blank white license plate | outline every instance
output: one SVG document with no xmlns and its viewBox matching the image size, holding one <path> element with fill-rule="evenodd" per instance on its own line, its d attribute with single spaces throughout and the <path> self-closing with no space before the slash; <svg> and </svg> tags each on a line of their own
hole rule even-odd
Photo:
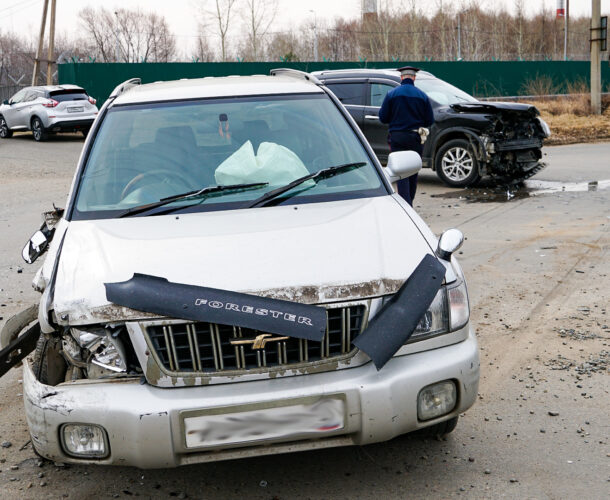
<svg viewBox="0 0 610 500">
<path fill-rule="evenodd" d="M 69 113 L 83 112 L 84 111 L 84 107 L 68 107 L 67 109 Z"/>
<path fill-rule="evenodd" d="M 214 447 L 270 440 L 289 440 L 293 438 L 304 438 L 310 435 L 322 435 L 343 429 L 345 425 L 345 404 L 342 398 L 324 398 L 311 403 L 233 412 L 211 415 L 188 416 L 184 418 L 184 426 L 187 448 Z"/>
</svg>

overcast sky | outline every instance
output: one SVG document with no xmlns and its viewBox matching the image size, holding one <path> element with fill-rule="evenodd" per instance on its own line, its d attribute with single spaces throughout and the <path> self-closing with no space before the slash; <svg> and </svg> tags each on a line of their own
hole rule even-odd
<svg viewBox="0 0 610 500">
<path fill-rule="evenodd" d="M 76 36 L 79 31 L 77 12 L 86 6 L 95 6 L 103 5 L 108 8 L 120 7 L 130 9 L 140 8 L 166 17 L 172 31 L 176 34 L 179 51 L 187 56 L 197 32 L 197 22 L 199 7 L 206 2 L 199 0 L 107 0 L 102 2 L 93 0 L 57 0 L 57 32 Z M 278 0 L 278 11 L 273 31 L 285 31 L 308 22 L 313 24 L 314 18 L 320 27 L 338 17 L 352 19 L 360 17 L 361 0 Z M 0 0 L 0 31 L 11 31 L 28 36 L 35 37 L 39 29 L 43 0 Z M 417 7 L 423 10 L 429 9 L 434 10 L 441 1 L 446 5 L 458 6 L 470 3 L 470 0 L 415 0 Z M 591 15 L 591 0 L 570 0 L 571 15 Z M 557 0 L 524 0 L 525 7 L 530 14 L 538 10 L 542 4 L 551 10 L 556 8 Z M 515 0 L 485 0 L 478 3 L 486 8 L 510 8 L 515 5 Z M 602 13 L 607 14 L 610 10 L 610 0 L 602 0 Z M 235 19 L 234 27 L 238 28 L 239 12 Z M 385 3 L 385 0 L 377 0 L 377 3 Z M 400 4 L 400 0 L 395 0 L 394 4 Z M 214 0 L 208 0 L 209 5 Z M 406 4 L 411 2 L 402 0 Z"/>
</svg>

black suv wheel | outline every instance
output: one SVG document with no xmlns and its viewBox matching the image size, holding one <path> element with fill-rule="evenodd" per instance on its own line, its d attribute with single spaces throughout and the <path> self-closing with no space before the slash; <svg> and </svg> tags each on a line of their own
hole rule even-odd
<svg viewBox="0 0 610 500">
<path fill-rule="evenodd" d="M 435 165 L 437 174 L 442 181 L 448 185 L 454 187 L 462 187 L 469 186 L 476 183 L 480 178 L 478 162 L 470 144 L 466 139 L 453 139 L 442 145 L 436 156 Z"/>
<path fill-rule="evenodd" d="M 8 138 L 12 137 L 13 133 L 8 127 L 8 126 L 5 120 L 1 115 L 0 118 L 0 138 Z"/>
<path fill-rule="evenodd" d="M 34 117 L 31 123 L 31 127 L 33 134 L 34 140 L 38 142 L 43 141 L 47 139 L 48 135 L 44 128 L 42 121 L 38 117 Z"/>
</svg>

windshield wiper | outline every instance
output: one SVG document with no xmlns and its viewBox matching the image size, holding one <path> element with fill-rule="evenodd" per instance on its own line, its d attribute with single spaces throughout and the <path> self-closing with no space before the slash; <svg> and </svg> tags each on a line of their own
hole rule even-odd
<svg viewBox="0 0 610 500">
<path fill-rule="evenodd" d="M 222 185 L 212 186 L 160 199 L 159 201 L 130 208 L 120 213 L 117 218 L 127 217 L 139 214 L 177 201 L 203 197 L 204 199 L 217 193 L 236 192 L 252 189 L 257 189 L 268 185 L 267 181 L 258 183 L 241 184 L 229 185 Z M 175 208 L 182 208 L 181 206 Z"/>
<path fill-rule="evenodd" d="M 273 199 L 301 184 L 309 180 L 313 180 L 316 184 L 321 180 L 330 178 L 338 174 L 356 169 L 366 165 L 366 162 L 356 162 L 352 163 L 329 167 L 307 175 L 297 179 L 285 185 L 270 191 L 261 196 L 246 206 L 246 208 L 253 208 L 263 206 Z"/>
</svg>

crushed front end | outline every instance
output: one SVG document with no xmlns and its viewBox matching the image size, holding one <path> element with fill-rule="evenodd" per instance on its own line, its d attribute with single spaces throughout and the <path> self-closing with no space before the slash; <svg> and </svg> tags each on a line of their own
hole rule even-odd
<svg viewBox="0 0 610 500">
<path fill-rule="evenodd" d="M 245 328 L 214 323 L 148 317 L 65 328 L 60 335 L 41 337 L 55 343 L 43 376 L 36 361 L 25 364 L 24 395 L 27 418 L 35 448 L 43 457 L 62 462 L 132 465 L 144 468 L 174 467 L 183 464 L 383 441 L 457 416 L 475 402 L 480 368 L 476 338 L 468 322 L 449 332 L 450 313 L 447 308 L 455 287 L 442 288 L 434 304 L 407 344 L 378 371 L 367 355 L 352 345 L 391 295 L 323 304 L 327 315 L 327 329 L 321 342 L 267 334 Z M 436 404 L 439 397 L 447 401 Z"/>
<path fill-rule="evenodd" d="M 547 124 L 539 117 L 539 113 L 535 106 L 515 103 L 490 103 L 452 105 L 454 109 L 462 113 L 480 113 L 485 115 L 487 119 L 480 131 L 480 143 L 478 148 L 478 158 L 481 163 L 481 174 L 486 174 L 492 176 L 499 182 L 507 183 L 518 182 L 531 177 L 546 167 L 542 160 L 542 148 L 544 139 L 550 136 L 551 132 Z"/>
</svg>

